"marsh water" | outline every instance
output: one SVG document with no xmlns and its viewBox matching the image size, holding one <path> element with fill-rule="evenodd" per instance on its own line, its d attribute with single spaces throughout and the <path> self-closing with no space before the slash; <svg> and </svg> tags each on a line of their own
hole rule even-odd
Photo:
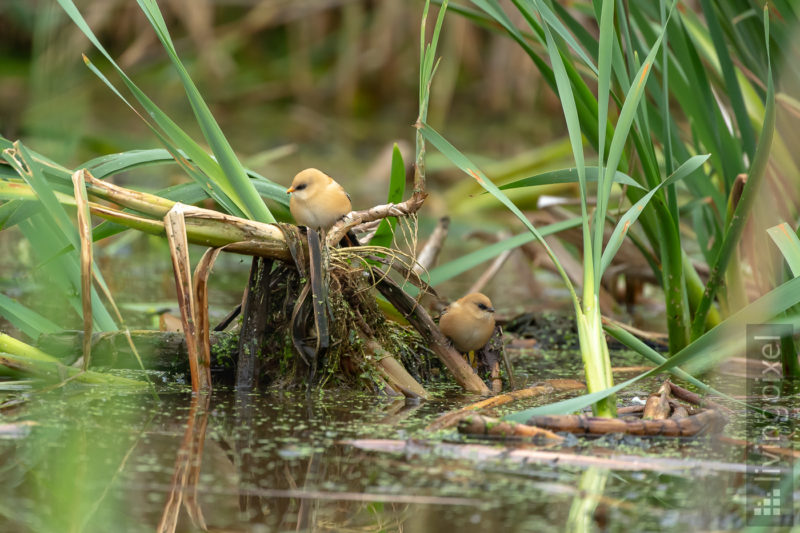
<svg viewBox="0 0 800 533">
<path fill-rule="evenodd" d="M 688 531 L 742 528 L 747 494 L 740 466 L 748 456 L 743 448 L 722 444 L 711 436 L 683 439 L 608 436 L 597 439 L 573 438 L 546 450 L 604 458 L 635 457 L 686 460 L 686 468 L 675 470 L 580 467 L 554 462 L 525 462 L 501 456 L 486 460 L 455 453 L 446 444 L 468 442 L 495 447 L 497 443 L 463 438 L 455 430 L 427 433 L 424 426 L 442 413 L 475 400 L 449 385 L 432 386 L 433 399 L 420 403 L 377 399 L 375 395 L 333 390 L 315 393 L 275 391 L 246 394 L 219 388 L 209 396 L 193 397 L 183 386 L 159 385 L 154 393 L 130 394 L 67 384 L 44 394 L 38 392 L 16 410 L 7 410 L 0 443 L 0 532 L 147 531 L 177 523 L 177 531 L 633 531 Z M 531 383 L 543 378 L 579 375 L 578 354 L 565 352 L 519 358 L 519 380 Z M 402 441 L 402 451 L 382 452 L 351 445 L 357 439 Z M 620 403 L 634 403 L 659 386 L 657 379 L 638 383 L 620 398 Z M 636 356 L 619 354 L 613 363 L 620 366 L 638 363 Z M 735 418 L 729 428 L 734 435 L 743 422 Z M 542 447 L 518 442 L 506 449 Z M 542 404 L 560 398 L 551 394 L 535 401 Z M 15 384 L 5 381 L 0 386 L 11 390 Z"/>
</svg>

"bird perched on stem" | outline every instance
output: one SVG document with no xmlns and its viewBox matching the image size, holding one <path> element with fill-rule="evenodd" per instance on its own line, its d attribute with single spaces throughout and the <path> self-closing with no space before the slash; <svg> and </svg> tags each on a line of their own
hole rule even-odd
<svg viewBox="0 0 800 533">
<path fill-rule="evenodd" d="M 339 220 L 351 211 L 351 201 L 349 196 L 339 183 L 326 174 L 315 168 L 308 168 L 298 173 L 294 178 L 291 185 L 286 192 L 291 195 L 290 202 L 290 210 L 297 223 L 316 230 L 326 232 Z"/>
<path fill-rule="evenodd" d="M 494 309 L 488 297 L 481 293 L 470 293 L 450 305 L 443 313 L 440 319 L 439 325 L 443 334 L 453 341 L 455 348 L 462 353 L 470 352 L 484 347 L 492 336 L 495 326 Z"/>
</svg>

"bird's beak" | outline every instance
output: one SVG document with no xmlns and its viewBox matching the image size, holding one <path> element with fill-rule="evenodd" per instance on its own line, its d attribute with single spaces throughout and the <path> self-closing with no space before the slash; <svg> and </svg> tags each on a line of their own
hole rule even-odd
<svg viewBox="0 0 800 533">
<path fill-rule="evenodd" d="M 495 309 L 493 307 L 489 307 L 488 306 L 487 311 L 491 313 L 495 313 Z"/>
<path fill-rule="evenodd" d="M 292 186 L 286 190 L 286 193 L 289 194 L 293 193 L 295 190 L 296 189 Z"/>
</svg>

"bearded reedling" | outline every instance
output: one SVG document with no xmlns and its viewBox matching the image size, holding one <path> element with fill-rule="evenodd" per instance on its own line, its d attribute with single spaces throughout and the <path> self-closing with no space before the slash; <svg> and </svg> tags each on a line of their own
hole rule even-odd
<svg viewBox="0 0 800 533">
<path fill-rule="evenodd" d="M 334 179 L 317 169 L 309 168 L 298 173 L 294 178 L 291 185 L 286 192 L 291 195 L 290 202 L 290 210 L 297 224 L 326 232 L 339 220 L 352 210 L 350 197 L 344 189 Z"/>
<path fill-rule="evenodd" d="M 494 309 L 489 298 L 481 293 L 472 293 L 466 295 L 449 306 L 442 314 L 439 324 L 442 333 L 452 341 L 456 349 L 462 353 L 469 353 L 484 347 L 488 342 L 494 332 L 495 326 Z"/>
</svg>

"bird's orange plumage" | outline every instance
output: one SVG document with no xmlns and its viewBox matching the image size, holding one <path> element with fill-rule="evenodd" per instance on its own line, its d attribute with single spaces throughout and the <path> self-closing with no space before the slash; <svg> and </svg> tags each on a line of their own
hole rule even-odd
<svg viewBox="0 0 800 533">
<path fill-rule="evenodd" d="M 286 192 L 291 194 L 290 203 L 290 210 L 297 223 L 315 229 L 326 231 L 345 215 L 351 211 L 351 204 L 350 197 L 338 183 L 329 176 L 316 169 L 310 168 L 299 172 L 294 178 L 291 186 Z"/>
<path fill-rule="evenodd" d="M 449 306 L 442 315 L 439 325 L 443 334 L 452 340 L 456 349 L 463 353 L 482 348 L 489 341 L 495 328 L 494 309 L 489 298 L 480 293 L 471 293 L 458 300 Z"/>
</svg>

